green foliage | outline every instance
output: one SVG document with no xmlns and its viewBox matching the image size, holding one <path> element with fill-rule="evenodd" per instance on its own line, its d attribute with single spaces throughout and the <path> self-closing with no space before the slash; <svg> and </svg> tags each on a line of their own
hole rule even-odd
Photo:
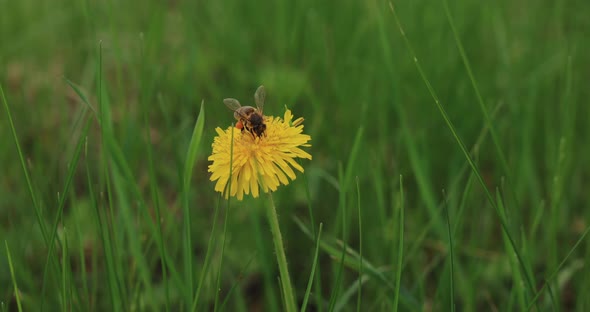
<svg viewBox="0 0 590 312">
<path fill-rule="evenodd" d="M 0 139 L 0 235 L 6 246 L 0 250 L 0 310 L 187 311 L 282 311 L 285 300 L 266 211 L 268 196 L 227 202 L 214 191 L 207 169 L 215 127 L 227 127 L 235 120 L 221 99 L 231 97 L 251 106 L 255 89 L 263 83 L 268 93 L 264 113 L 281 116 L 286 105 L 305 120 L 305 132 L 311 136 L 313 161 L 301 161 L 306 173 L 273 194 L 296 304 L 311 311 L 420 310 L 584 310 L 590 309 L 590 298 L 584 294 L 590 286 L 588 227 L 589 125 L 589 55 L 590 4 L 583 1 L 398 1 L 217 1 L 18 1 L 4 2 L 0 11 Z"/>
</svg>

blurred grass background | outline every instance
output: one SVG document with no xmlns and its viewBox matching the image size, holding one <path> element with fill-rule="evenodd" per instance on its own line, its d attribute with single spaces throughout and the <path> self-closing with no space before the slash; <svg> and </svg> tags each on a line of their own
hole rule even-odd
<svg viewBox="0 0 590 312">
<path fill-rule="evenodd" d="M 524 310 L 540 292 L 535 310 L 589 310 L 589 241 L 574 247 L 588 226 L 589 134 L 590 6 L 587 1 L 451 1 L 448 19 L 442 1 L 399 1 L 394 3 L 405 32 L 428 79 L 478 167 L 473 171 L 427 90 L 386 1 L 149 1 L 2 1 L 0 15 L 0 79 L 31 181 L 30 193 L 4 108 L 0 118 L 0 238 L 9 246 L 0 250 L 0 308 L 12 312 L 21 300 L 24 310 L 161 310 L 184 311 L 192 309 L 198 284 L 204 277 L 196 310 L 263 311 L 282 310 L 275 254 L 263 210 L 267 197 L 231 202 L 230 210 L 214 191 L 206 169 L 215 127 L 227 127 L 234 119 L 221 100 L 231 96 L 248 105 L 258 85 L 264 84 L 268 93 L 265 115 L 281 115 L 286 105 L 305 120 L 305 131 L 312 136 L 312 161 L 304 161 L 305 174 L 275 193 L 296 298 L 301 302 L 314 260 L 315 242 L 296 223 L 313 232 L 323 222 L 322 240 L 335 249 L 321 247 L 308 309 L 327 311 L 332 300 L 336 309 L 355 310 L 358 299 L 358 265 L 345 265 L 340 276 L 342 246 L 333 240 L 344 239 L 354 252 L 359 252 L 358 195 L 362 219 L 363 262 L 376 270 L 362 281 L 361 310 L 390 310 L 394 305 L 396 273 L 401 270 L 402 310 L 447 310 L 453 302 L 458 310 Z M 188 194 L 181 191 L 187 151 L 202 100 L 206 117 Z M 401 207 L 405 211 L 402 267 L 397 266 Z M 519 264 L 501 226 L 501 214 L 523 263 Z M 454 255 L 452 266 L 444 207 L 448 208 Z M 489 201 L 474 172 L 480 173 L 495 202 Z M 16 299 L 7 250 L 13 263 L 20 300 Z M 492 122 L 488 125 L 478 101 L 477 91 Z M 476 84 L 471 79 L 463 61 L 469 60 Z M 218 273 L 220 277 L 219 303 L 215 305 Z M 462 58 L 455 39 L 463 45 L 467 59 Z M 185 198 L 191 214 L 182 211 Z M 498 145 L 490 138 L 490 130 L 496 134 Z M 49 243 L 55 229 L 55 246 Z M 455 38 L 449 20 L 456 26 Z"/>
</svg>

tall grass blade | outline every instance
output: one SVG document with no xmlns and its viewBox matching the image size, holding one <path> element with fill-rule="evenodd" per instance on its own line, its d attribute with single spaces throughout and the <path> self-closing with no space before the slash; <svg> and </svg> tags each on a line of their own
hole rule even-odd
<svg viewBox="0 0 590 312">
<path fill-rule="evenodd" d="M 190 295 L 187 299 L 187 306 L 191 306 L 194 300 L 194 282 L 193 265 L 192 252 L 193 248 L 191 234 L 192 236 L 192 224 L 191 213 L 189 205 L 190 184 L 192 177 L 193 166 L 196 160 L 197 152 L 201 142 L 205 119 L 204 102 L 201 102 L 201 106 L 200 111 L 194 126 L 192 136 L 188 147 L 183 174 L 183 203 L 184 225 L 184 268 L 186 276 L 186 286 Z"/>
<path fill-rule="evenodd" d="M 0 92 L 2 99 L 3 104 L 9 121 L 10 129 L 15 145 L 26 182 L 30 198 L 31 198 L 36 217 L 46 246 L 47 248 L 49 245 L 49 238 L 45 224 L 44 220 L 41 216 L 41 209 L 37 199 L 37 196 L 34 191 L 32 181 L 29 175 L 23 153 L 19 142 L 11 112 L 7 101 L 5 95 L 2 85 L 0 83 Z"/>
<path fill-rule="evenodd" d="M 204 101 L 202 101 L 199 113 L 193 129 L 193 131 L 190 142 L 188 147 L 186 159 L 185 161 L 184 178 L 183 178 L 185 190 L 189 188 L 191 181 L 193 172 L 193 168 L 196 161 L 197 153 L 202 138 L 205 120 Z"/>
<path fill-rule="evenodd" d="M 449 213 L 447 197 L 443 189 L 444 204 L 443 205 L 445 212 L 447 224 L 449 249 L 450 259 L 450 303 L 451 301 L 450 311 L 454 312 L 456 306 L 454 300 L 455 296 L 454 283 L 454 255 L 453 234 L 452 236 L 450 217 Z"/>
<path fill-rule="evenodd" d="M 96 117 L 98 117 L 98 113 L 95 108 L 91 105 L 87 97 L 78 86 L 70 80 L 66 78 L 64 78 L 64 80 L 68 85 L 76 94 L 88 108 L 89 109 L 93 112 Z"/>
<path fill-rule="evenodd" d="M 29 175 L 24 157 L 18 138 L 10 109 L 1 84 L 0 85 L 0 92 L 3 104 L 5 108 L 9 123 L 11 132 L 14 140 L 15 146 L 19 156 L 19 158 L 30 196 L 33 203 L 33 206 L 38 223 L 46 246 L 51 250 L 53 245 L 53 239 L 50 240 L 45 223 L 41 215 L 41 209 L 35 193 L 31 179 Z M 50 262 L 55 272 L 59 272 L 58 264 L 48 254 L 48 261 L 45 266 L 42 283 L 41 300 L 41 309 L 43 311 L 45 282 L 47 277 L 46 273 L 49 266 Z"/>
<path fill-rule="evenodd" d="M 109 235 L 108 225 L 104 225 L 107 221 L 103 221 L 101 210 L 98 204 L 98 200 L 96 197 L 92 187 L 88 188 L 89 197 L 94 209 L 96 226 L 103 251 L 106 274 L 107 280 L 106 287 L 110 296 L 113 311 L 120 311 L 120 292 L 117 274 L 115 267 L 115 261 L 112 251 L 111 241 Z M 87 182 L 89 186 L 93 185 L 88 162 L 87 151 L 86 147 L 85 152 Z"/>
<path fill-rule="evenodd" d="M 303 175 L 303 179 L 305 188 L 306 201 L 312 229 L 313 233 L 313 238 L 316 242 L 319 242 L 318 234 L 315 230 L 315 221 L 312 204 L 312 200 L 310 192 L 307 175 L 304 171 Z M 324 306 L 322 300 L 322 285 L 321 270 L 321 266 L 317 266 L 317 274 L 313 275 L 315 279 L 316 289 L 317 290 L 315 298 L 316 298 L 316 306 L 319 312 L 323 312 Z M 320 226 L 322 226 L 322 222 L 320 222 Z M 308 284 L 308 288 L 312 286 Z M 310 288 L 305 292 L 310 291 Z M 315 262 L 313 265 L 315 269 Z"/>
<path fill-rule="evenodd" d="M 304 296 L 300 312 L 305 312 L 306 310 L 309 297 L 313 283 L 313 280 L 315 276 L 315 272 L 318 262 L 319 254 L 319 250 L 321 234 L 323 226 L 323 223 L 320 223 L 318 232 L 314 232 L 316 243 L 315 251 L 313 259 L 312 266 L 308 282 Z"/>
<path fill-rule="evenodd" d="M 341 192 L 344 192 L 346 194 L 349 187 L 352 182 L 352 179 L 354 170 L 354 166 L 356 165 L 361 146 L 364 130 L 362 126 L 357 130 L 350 154 L 346 165 L 346 170 L 344 175 L 344 179 L 341 185 Z"/>
<path fill-rule="evenodd" d="M 62 311 L 69 311 L 72 309 L 71 304 L 71 299 L 69 295 L 68 278 L 68 273 L 67 275 L 69 264 L 68 248 L 67 237 L 67 229 L 63 227 L 62 260 L 62 286 L 61 284 L 62 292 Z"/>
<path fill-rule="evenodd" d="M 358 175 L 356 178 L 357 198 L 358 218 L 359 252 L 359 256 L 358 263 L 359 261 L 358 273 L 359 277 L 358 278 L 358 283 L 357 304 L 357 312 L 361 311 L 362 286 L 363 272 L 363 259 L 362 226 L 361 200 L 361 197 L 359 181 Z"/>
<path fill-rule="evenodd" d="M 522 286 L 522 280 L 523 278 L 521 272 L 518 267 L 519 266 L 518 261 L 514 255 L 515 254 L 508 252 L 508 259 L 512 270 L 511 270 L 513 282 L 514 287 L 512 289 L 515 294 L 516 299 L 518 304 L 518 310 L 521 311 L 525 308 L 526 295 L 525 290 Z M 504 207 L 504 204 L 500 195 L 498 191 L 496 194 L 498 206 L 499 210 L 502 215 L 501 217 L 507 219 L 506 215 L 507 213 Z M 507 236 L 505 232 L 503 232 L 502 237 L 507 250 L 510 250 L 509 242 Z M 524 271 L 526 268 L 523 268 Z"/>
<path fill-rule="evenodd" d="M 81 289 L 75 289 L 78 293 L 78 309 L 82 309 L 82 307 L 86 307 L 91 306 L 91 300 L 92 296 L 90 293 L 89 285 L 91 281 L 88 275 L 90 271 L 86 263 L 92 261 L 92 256 L 89 257 L 86 253 L 84 243 L 81 239 L 77 247 L 78 251 L 79 262 L 78 264 L 80 268 L 81 276 L 81 282 L 82 284 Z M 77 222 L 74 224 L 75 228 L 75 233 L 77 237 L 82 237 L 82 232 L 81 227 L 84 226 Z M 72 212 L 76 220 L 80 220 L 80 214 L 78 210 L 71 211 Z M 69 272 L 71 273 L 70 278 L 74 279 L 74 272 Z M 79 294 L 81 291 L 82 295 Z"/>
<path fill-rule="evenodd" d="M 20 291 L 18 288 L 13 266 L 11 254 L 9 248 L 8 243 L 5 239 L 5 246 L 9 268 L 11 276 L 14 292 L 14 294 L 17 304 L 18 311 L 21 312 L 23 311 L 22 306 L 20 295 Z"/>
<path fill-rule="evenodd" d="M 223 236 L 222 246 L 220 259 L 219 270 L 217 275 L 216 286 L 215 290 L 214 311 L 217 311 L 218 307 L 220 287 L 221 283 L 221 274 L 223 266 L 223 256 L 225 251 L 227 232 L 227 228 L 230 210 L 230 203 L 232 187 L 233 163 L 234 136 L 234 128 L 232 124 L 230 151 L 230 171 L 226 193 L 228 194 L 227 201 L 227 207 L 224 221 Z"/>
<path fill-rule="evenodd" d="M 251 264 L 255 258 L 256 254 L 255 252 L 250 258 L 243 266 L 238 274 L 238 276 L 228 291 L 221 305 L 220 310 L 223 311 L 227 311 L 226 306 L 230 299 L 233 292 L 240 284 L 242 280 L 240 277 L 244 274 Z"/>
<path fill-rule="evenodd" d="M 477 98 L 478 103 L 485 119 L 486 125 L 489 130 L 497 156 L 499 157 L 503 173 L 507 178 L 510 183 L 514 182 L 512 178 L 510 169 L 496 131 L 492 122 L 492 118 L 489 113 L 485 105 L 469 62 L 461 41 L 448 5 L 448 0 L 443 0 L 443 4 L 448 22 L 450 26 L 458 49 L 472 86 Z M 518 207 L 518 199 L 514 190 L 514 188 L 511 188 L 511 195 Z"/>
<path fill-rule="evenodd" d="M 60 244 L 61 242 L 55 238 L 57 238 L 59 225 L 62 221 L 63 210 L 65 205 L 66 199 L 70 189 L 79 161 L 82 149 L 84 145 L 87 134 L 89 130 L 89 119 L 88 117 L 84 129 L 78 140 L 74 153 L 68 167 L 68 171 L 64 188 L 60 196 L 58 196 L 58 203 L 57 212 L 50 235 L 51 235 L 49 243 L 47 255 L 43 276 L 41 293 L 44 294 L 49 268 L 55 260 L 53 260 L 53 253 L 56 243 Z M 65 275 L 65 272 L 61 273 Z"/>
<path fill-rule="evenodd" d="M 404 194 L 403 181 L 403 177 L 400 173 L 399 179 L 400 187 L 399 224 L 398 222 L 399 230 L 398 250 L 397 259 L 397 263 L 394 267 L 395 275 L 395 281 L 393 311 L 396 312 L 398 311 L 398 307 L 400 295 L 401 285 L 401 275 L 403 267 L 403 260 L 404 238 Z"/>
<path fill-rule="evenodd" d="M 534 296 L 530 302 L 526 310 L 530 311 L 537 302 L 541 294 L 542 294 L 546 287 L 549 287 L 549 284 L 565 264 L 569 258 L 581 243 L 584 239 L 590 232 L 590 226 L 586 228 L 586 229 L 581 236 L 576 242 L 565 257 L 556 268 L 549 276 L 545 281 L 541 289 L 537 292 L 536 292 Z"/>
<path fill-rule="evenodd" d="M 214 239 L 216 230 L 217 220 L 219 213 L 219 208 L 222 195 L 220 195 L 215 207 L 215 210 L 212 222 L 212 227 L 209 238 L 207 246 L 207 250 L 205 255 L 205 259 L 202 266 L 196 292 L 192 306 L 191 311 L 196 311 L 197 309 L 201 291 L 206 277 L 208 273 L 208 269 L 213 248 L 214 244 Z"/>
<path fill-rule="evenodd" d="M 155 228 L 151 221 L 148 210 L 136 183 L 124 154 L 119 145 L 112 138 L 107 138 L 112 159 L 112 173 L 111 173 L 113 189 L 116 193 L 117 205 L 119 213 L 120 223 L 127 225 L 122 229 L 113 233 L 126 237 L 128 252 L 135 265 L 139 280 L 135 286 L 145 290 L 148 294 L 153 293 L 149 265 L 142 249 L 142 245 L 141 236 L 135 224 L 136 224 L 133 204 L 138 206 L 137 211 L 143 214 L 144 220 Z M 130 199 L 131 195 L 135 200 Z"/>
<path fill-rule="evenodd" d="M 152 232 L 156 238 L 160 259 L 160 264 L 165 291 L 165 311 L 170 311 L 170 290 L 167 266 L 168 264 L 166 251 L 166 247 L 164 241 L 164 235 L 162 229 L 162 219 L 159 193 L 153 155 L 150 131 L 150 127 L 148 121 L 147 110 L 144 113 L 144 124 L 146 139 L 146 149 L 148 160 L 148 172 L 150 179 L 150 191 L 155 212 L 156 224 L 156 230 Z"/>
<path fill-rule="evenodd" d="M 355 281 L 353 281 L 349 287 L 340 295 L 335 305 L 334 310 L 338 312 L 344 310 L 345 312 L 347 307 L 352 306 L 352 304 L 349 304 L 349 301 L 352 300 L 354 294 L 356 293 L 358 294 L 359 289 L 359 285 L 363 284 L 370 280 L 370 277 L 367 275 L 363 275 L 365 276 L 360 277 Z"/>
<path fill-rule="evenodd" d="M 112 117 L 110 109 L 110 103 L 108 99 L 106 89 L 103 85 L 103 57 L 102 42 L 100 40 L 98 50 L 97 79 L 97 92 L 99 111 L 99 120 L 101 139 L 102 161 L 103 161 L 102 176 L 106 189 L 106 195 L 108 215 L 112 218 L 116 216 L 114 208 L 112 184 L 110 170 L 109 170 L 111 163 L 109 138 L 113 138 L 112 129 Z M 114 299 L 114 304 L 113 309 L 115 312 L 130 306 L 127 301 L 129 297 L 122 276 L 125 271 L 122 264 L 123 260 L 119 252 L 124 249 L 119 247 L 122 242 L 118 241 L 114 230 L 112 231 L 105 215 L 105 222 L 101 224 L 106 228 L 102 230 L 106 235 L 104 236 L 108 243 L 109 251 L 112 261 L 113 280 L 111 282 L 117 284 L 114 288 L 117 294 Z M 97 203 L 96 208 L 99 215 L 101 214 Z M 111 287 L 115 286 L 111 283 Z"/>
<path fill-rule="evenodd" d="M 334 285 L 331 293 L 328 311 L 333 312 L 340 292 L 343 271 L 345 263 L 346 249 L 347 241 L 346 214 L 346 192 L 347 184 L 345 184 L 346 179 L 344 179 L 343 169 L 341 164 L 339 164 L 339 179 L 340 183 L 339 192 L 339 214 L 341 218 L 342 236 L 341 240 L 343 245 L 341 251 L 340 260 L 336 277 Z M 353 151 L 360 141 L 355 140 L 355 144 L 353 146 Z M 351 161 L 354 156 L 355 153 L 351 153 Z M 352 169 L 351 165 L 347 166 Z M 361 130 L 359 129 L 358 135 Z M 349 165 L 351 162 L 349 160 Z"/>
<path fill-rule="evenodd" d="M 351 247 L 333 239 L 329 241 L 324 238 L 320 242 L 320 248 L 325 252 L 333 259 L 338 259 L 339 268 L 341 264 L 352 270 L 358 270 L 359 254 L 353 251 Z M 363 259 L 363 271 L 371 278 L 377 281 L 383 286 L 391 290 L 392 292 L 395 291 L 395 285 L 392 284 L 390 279 L 384 274 L 384 269 L 378 268 L 366 259 Z M 405 307 L 411 310 L 418 310 L 420 306 L 419 302 L 411 293 L 408 289 L 400 286 L 400 291 L 399 289 L 401 303 L 405 304 Z M 313 240 L 313 235 L 306 225 L 297 217 L 292 218 L 304 235 Z M 343 248 L 345 252 L 344 261 L 341 261 L 341 256 Z"/>
<path fill-rule="evenodd" d="M 469 153 L 467 148 L 458 134 L 450 118 L 441 104 L 437 95 L 426 76 L 416 56 L 411 44 L 405 34 L 393 5 L 390 1 L 390 8 L 394 16 L 396 22 L 401 34 L 412 57 L 413 57 L 414 63 L 421 77 L 434 101 L 436 106 L 460 148 L 481 185 L 487 197 L 490 204 L 494 209 L 498 215 L 502 227 L 502 231 L 506 234 L 510 246 L 517 258 L 526 280 L 527 286 L 530 292 L 534 294 L 534 287 L 531 278 L 527 273 L 526 266 L 518 249 L 515 240 L 511 234 L 504 218 L 502 217 L 497 205 L 482 176 L 477 165 L 475 163 Z"/>
<path fill-rule="evenodd" d="M 546 284 L 547 286 L 547 291 L 548 291 L 551 304 L 551 310 L 554 311 L 558 311 L 561 310 L 557 308 L 557 306 L 556 301 L 557 303 L 556 297 L 552 289 L 551 284 Z M 548 283 L 548 281 L 545 281 L 545 283 Z"/>
</svg>

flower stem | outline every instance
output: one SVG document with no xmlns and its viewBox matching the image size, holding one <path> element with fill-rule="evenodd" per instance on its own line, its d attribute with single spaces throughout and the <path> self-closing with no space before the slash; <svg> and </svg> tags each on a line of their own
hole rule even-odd
<svg viewBox="0 0 590 312">
<path fill-rule="evenodd" d="M 272 193 L 270 193 L 270 205 L 268 205 L 267 213 L 268 221 L 270 225 L 277 259 L 282 287 L 286 310 L 288 312 L 295 312 L 296 310 L 292 287 L 287 264 L 279 223 L 275 205 L 272 197 Z"/>
</svg>

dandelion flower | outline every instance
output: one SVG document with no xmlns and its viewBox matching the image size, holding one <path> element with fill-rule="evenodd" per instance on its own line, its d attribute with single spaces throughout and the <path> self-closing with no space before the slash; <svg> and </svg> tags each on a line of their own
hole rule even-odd
<svg viewBox="0 0 590 312">
<path fill-rule="evenodd" d="M 295 158 L 313 159 L 311 155 L 300 148 L 309 146 L 310 136 L 303 133 L 303 118 L 294 119 L 290 110 L 286 110 L 283 118 L 266 116 L 264 118 L 266 129 L 263 135 L 257 136 L 248 131 L 241 131 L 233 126 L 226 129 L 216 128 L 217 135 L 212 145 L 212 155 L 207 159 L 213 163 L 209 165 L 208 170 L 211 174 L 210 181 L 216 181 L 215 190 L 224 194 L 227 199 L 230 195 L 235 196 L 238 200 L 242 200 L 244 195 L 252 194 L 253 197 L 258 197 L 261 190 L 266 193 L 277 189 L 280 184 L 287 185 L 297 177 L 293 169 L 303 172 L 303 167 L 296 162 Z M 230 190 L 226 190 L 231 175 Z M 233 137 L 233 161 L 232 158 L 232 135 Z"/>
</svg>

